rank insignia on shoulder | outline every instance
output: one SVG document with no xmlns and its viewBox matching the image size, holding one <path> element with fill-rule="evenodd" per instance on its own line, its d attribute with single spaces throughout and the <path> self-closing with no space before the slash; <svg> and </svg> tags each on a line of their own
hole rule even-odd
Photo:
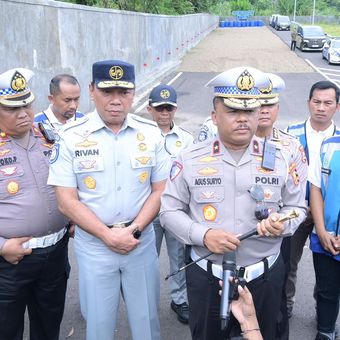
<svg viewBox="0 0 340 340">
<path fill-rule="evenodd" d="M 57 160 L 59 156 L 59 152 L 60 144 L 56 143 L 57 144 L 54 144 L 49 162 L 51 164 L 52 164 L 57 161 Z"/>
<path fill-rule="evenodd" d="M 19 185 L 16 181 L 12 181 L 7 184 L 7 189 L 8 193 L 13 194 L 13 195 L 16 194 L 19 190 Z"/>
<path fill-rule="evenodd" d="M 171 168 L 170 173 L 170 180 L 172 181 L 179 175 L 183 168 L 183 165 L 176 161 L 174 161 Z"/>
<path fill-rule="evenodd" d="M 260 150 L 259 143 L 257 140 L 253 140 L 253 153 L 256 154 L 260 154 Z"/>
<path fill-rule="evenodd" d="M 220 153 L 220 144 L 218 140 L 214 142 L 213 145 L 213 155 L 221 154 Z"/>
</svg>

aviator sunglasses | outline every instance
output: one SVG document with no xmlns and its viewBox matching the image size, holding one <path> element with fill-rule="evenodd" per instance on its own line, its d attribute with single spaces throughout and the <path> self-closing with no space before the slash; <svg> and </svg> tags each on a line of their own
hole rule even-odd
<svg viewBox="0 0 340 340">
<path fill-rule="evenodd" d="M 169 111 L 167 112 L 171 112 L 174 111 L 176 107 L 172 105 L 168 104 L 164 105 L 156 106 L 153 108 L 158 112 L 162 112 L 164 110 Z"/>
</svg>

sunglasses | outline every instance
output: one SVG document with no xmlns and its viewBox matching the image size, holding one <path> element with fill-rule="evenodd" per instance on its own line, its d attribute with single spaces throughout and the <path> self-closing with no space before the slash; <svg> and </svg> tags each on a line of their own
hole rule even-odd
<svg viewBox="0 0 340 340">
<path fill-rule="evenodd" d="M 170 112 L 174 111 L 176 107 L 168 104 L 169 105 L 162 105 L 154 107 L 154 108 L 157 112 L 161 112 L 165 110 L 169 112 Z"/>
</svg>

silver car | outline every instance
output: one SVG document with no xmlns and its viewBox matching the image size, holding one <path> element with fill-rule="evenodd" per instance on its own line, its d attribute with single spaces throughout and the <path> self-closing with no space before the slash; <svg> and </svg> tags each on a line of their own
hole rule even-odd
<svg viewBox="0 0 340 340">
<path fill-rule="evenodd" d="M 340 38 L 336 39 L 328 39 L 324 45 L 322 52 L 322 58 L 327 60 L 329 65 L 330 64 L 340 64 Z"/>
</svg>

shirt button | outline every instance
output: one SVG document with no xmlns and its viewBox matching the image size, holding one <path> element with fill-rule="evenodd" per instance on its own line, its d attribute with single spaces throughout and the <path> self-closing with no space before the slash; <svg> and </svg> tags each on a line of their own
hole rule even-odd
<svg viewBox="0 0 340 340">
<path fill-rule="evenodd" d="M 118 188 L 117 186 L 117 191 L 120 191 L 121 189 L 120 185 Z"/>
<path fill-rule="evenodd" d="M 120 161 L 117 161 L 116 165 L 117 164 L 118 167 L 121 163 Z"/>
<path fill-rule="evenodd" d="M 118 136 L 117 137 L 116 135 L 115 140 L 118 141 Z"/>
</svg>

